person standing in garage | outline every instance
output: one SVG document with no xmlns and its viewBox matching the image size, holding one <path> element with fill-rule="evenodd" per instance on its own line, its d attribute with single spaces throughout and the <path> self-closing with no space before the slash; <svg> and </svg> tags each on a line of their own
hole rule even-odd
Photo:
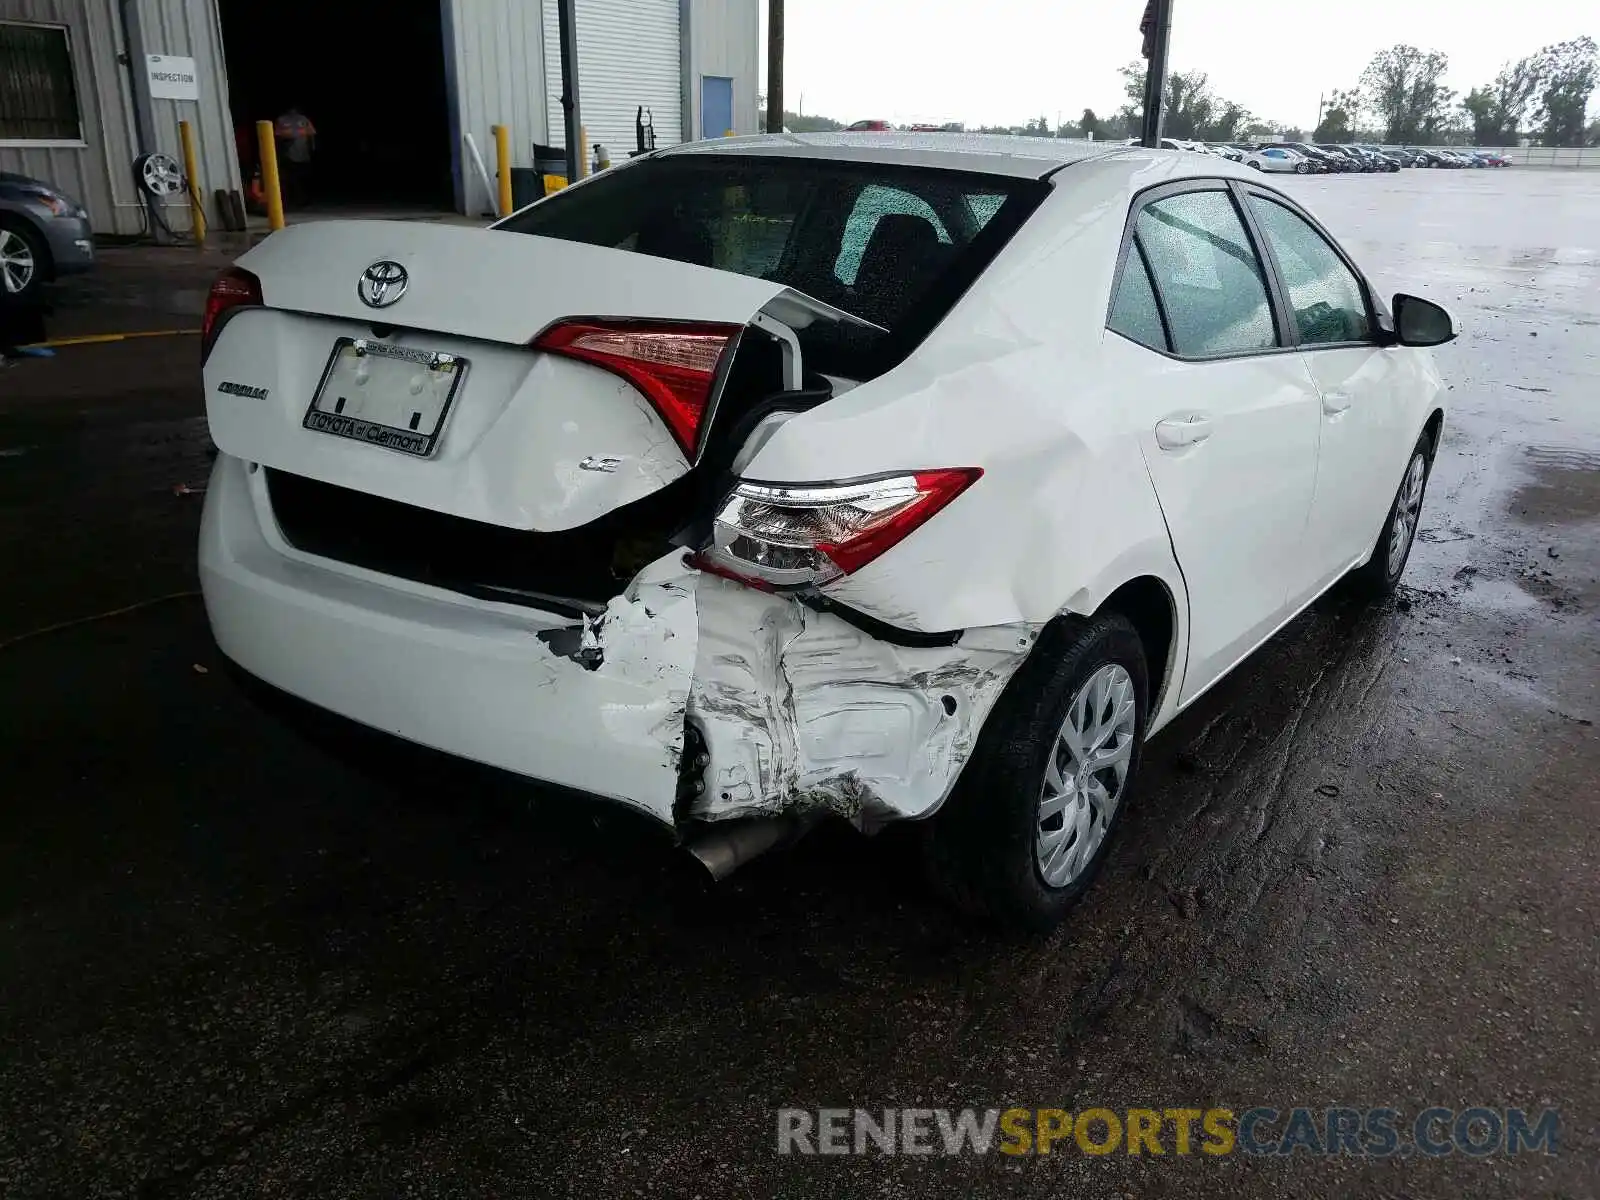
<svg viewBox="0 0 1600 1200">
<path fill-rule="evenodd" d="M 309 199 L 311 166 L 317 133 L 314 124 L 294 104 L 274 121 L 274 135 L 279 147 L 279 156 L 286 201 L 291 207 L 303 207 Z"/>
</svg>

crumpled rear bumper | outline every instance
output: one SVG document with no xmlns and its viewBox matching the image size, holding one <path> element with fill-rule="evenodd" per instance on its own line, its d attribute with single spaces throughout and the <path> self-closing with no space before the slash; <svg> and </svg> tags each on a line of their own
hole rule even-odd
<svg viewBox="0 0 1600 1200">
<path fill-rule="evenodd" d="M 704 739 L 709 757 L 688 815 L 714 820 L 821 808 L 866 826 L 886 820 L 924 816 L 937 808 L 952 787 L 994 702 L 1032 645 L 1037 630 L 1021 626 L 967 631 L 949 645 L 904 645 L 884 640 L 831 613 L 816 611 L 792 597 L 762 593 L 712 575 L 697 575 L 698 648 L 686 714 Z"/>
<path fill-rule="evenodd" d="M 811 810 L 830 810 L 864 827 L 934 811 L 952 787 L 994 702 L 1031 647 L 1036 630 L 1023 626 L 967 631 L 951 644 L 904 646 L 873 636 L 840 617 L 689 568 L 675 552 L 643 570 L 599 618 L 580 622 L 532 608 L 490 603 L 301 554 L 277 534 L 261 477 L 236 458 L 220 454 L 208 492 L 200 544 L 200 576 L 213 631 L 223 652 L 245 670 L 292 695 L 402 738 L 520 774 L 624 802 L 670 825 Z"/>
</svg>

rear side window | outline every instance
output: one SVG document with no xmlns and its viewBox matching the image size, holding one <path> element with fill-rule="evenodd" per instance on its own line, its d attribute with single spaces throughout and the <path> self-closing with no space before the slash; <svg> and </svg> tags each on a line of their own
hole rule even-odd
<svg viewBox="0 0 1600 1200">
<path fill-rule="evenodd" d="M 1130 250 L 1112 307 L 1108 325 L 1111 330 L 1153 349 L 1166 350 L 1168 346 L 1159 308 L 1141 252 L 1136 243 Z"/>
<path fill-rule="evenodd" d="M 798 333 L 809 367 L 862 380 L 889 368 L 909 353 L 943 317 L 1048 193 L 1048 182 L 889 164 L 742 154 L 695 154 L 652 157 L 618 168 L 512 216 L 495 228 L 623 249 L 779 282 L 887 329 L 888 335 L 818 323 Z"/>
<path fill-rule="evenodd" d="M 1215 190 L 1176 194 L 1151 202 L 1140 211 L 1135 228 L 1163 302 L 1174 352 L 1188 357 L 1247 353 L 1271 348 L 1278 343 L 1264 272 L 1228 192 Z"/>
<path fill-rule="evenodd" d="M 1369 338 L 1370 328 L 1365 291 L 1353 272 L 1317 230 L 1291 210 L 1261 195 L 1251 195 L 1250 202 L 1256 220 L 1278 263 L 1302 344 L 1363 342 Z"/>
</svg>

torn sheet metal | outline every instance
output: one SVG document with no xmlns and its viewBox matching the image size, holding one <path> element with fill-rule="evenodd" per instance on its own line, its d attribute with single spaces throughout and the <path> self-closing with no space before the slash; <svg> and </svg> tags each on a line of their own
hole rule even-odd
<svg viewBox="0 0 1600 1200">
<path fill-rule="evenodd" d="M 973 748 L 978 731 L 1000 693 L 1033 644 L 1037 629 L 1023 626 L 971 631 L 951 646 L 907 647 L 880 641 L 837 616 L 816 612 L 793 598 L 764 593 L 703 574 L 697 580 L 699 640 L 687 714 L 704 736 L 711 761 L 704 773 L 705 786 L 687 815 L 714 820 L 814 809 L 828 809 L 866 828 L 887 820 L 928 814 L 944 800 Z"/>
<path fill-rule="evenodd" d="M 652 563 L 600 616 L 538 635 L 551 654 L 601 681 L 643 683 L 658 691 L 647 712 L 638 705 L 599 706 L 603 745 L 650 743 L 676 766 L 683 752 L 686 718 L 703 736 L 709 763 L 693 773 L 704 785 L 674 814 L 660 789 L 629 799 L 661 819 L 720 820 L 792 812 L 829 810 L 868 830 L 892 819 L 924 816 L 940 804 L 953 786 L 997 697 L 1033 645 L 1037 629 L 1018 625 L 968 631 L 952 646 L 905 647 L 879 640 L 836 615 L 817 612 L 793 597 L 765 593 L 683 566 L 681 550 Z"/>
<path fill-rule="evenodd" d="M 611 598 L 603 615 L 583 618 L 581 625 L 539 634 L 551 652 L 605 681 L 648 686 L 656 695 L 648 707 L 631 704 L 597 704 L 594 714 L 601 726 L 600 746 L 613 742 L 654 745 L 675 779 L 684 744 L 684 726 L 697 640 L 695 578 L 681 564 L 681 552 L 658 560 L 634 579 L 623 595 Z M 656 786 L 649 797 L 627 797 L 661 819 L 671 821 L 675 782 L 671 791 Z"/>
</svg>

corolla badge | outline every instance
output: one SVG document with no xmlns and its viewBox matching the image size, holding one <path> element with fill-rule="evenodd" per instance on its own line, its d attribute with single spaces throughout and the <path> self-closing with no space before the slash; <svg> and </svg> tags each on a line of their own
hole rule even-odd
<svg viewBox="0 0 1600 1200">
<path fill-rule="evenodd" d="M 400 300 L 406 291 L 409 279 L 408 272 L 400 263 L 390 260 L 380 260 L 369 265 L 362 274 L 358 283 L 358 294 L 361 300 L 370 307 L 379 308 L 390 306 Z"/>
</svg>

